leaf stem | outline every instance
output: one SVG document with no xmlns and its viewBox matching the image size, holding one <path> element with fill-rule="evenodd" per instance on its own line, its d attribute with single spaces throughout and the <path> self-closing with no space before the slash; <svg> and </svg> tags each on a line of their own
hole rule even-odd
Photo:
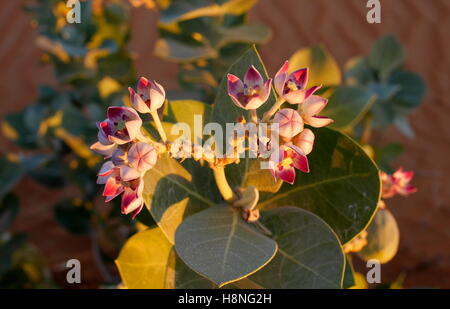
<svg viewBox="0 0 450 309">
<path fill-rule="evenodd" d="M 225 171 L 223 166 L 219 166 L 221 167 L 214 167 L 213 170 L 215 180 L 218 188 L 221 194 L 225 201 L 230 202 L 236 199 L 236 195 L 235 194 L 231 188 L 226 178 Z"/>
<path fill-rule="evenodd" d="M 153 110 L 152 112 L 151 110 L 151 115 L 154 121 L 159 134 L 161 138 L 164 143 L 167 141 L 167 137 L 161 122 L 158 114 L 157 110 Z"/>
<path fill-rule="evenodd" d="M 279 96 L 277 100 L 273 106 L 272 105 L 271 109 L 264 114 L 262 120 L 260 121 L 264 122 L 267 122 L 280 107 L 285 101 L 285 99 L 281 96 Z"/>
</svg>

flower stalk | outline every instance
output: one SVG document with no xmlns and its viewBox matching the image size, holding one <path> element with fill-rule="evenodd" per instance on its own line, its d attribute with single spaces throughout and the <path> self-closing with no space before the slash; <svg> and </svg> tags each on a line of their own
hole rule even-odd
<svg viewBox="0 0 450 309">
<path fill-rule="evenodd" d="M 150 113 L 154 121 L 159 134 L 163 142 L 166 143 L 167 139 L 167 136 L 165 132 L 159 117 L 157 110 L 154 110 L 150 112 Z"/>
<path fill-rule="evenodd" d="M 276 112 L 281 106 L 285 101 L 285 99 L 284 98 L 280 96 L 275 103 L 271 108 L 271 109 L 264 114 L 262 120 L 263 123 L 268 121 Z"/>
<path fill-rule="evenodd" d="M 236 199 L 236 196 L 234 192 L 231 188 L 226 178 L 225 171 L 223 166 L 221 166 L 213 168 L 214 177 L 218 188 L 221 194 L 225 201 L 230 202 Z"/>
</svg>

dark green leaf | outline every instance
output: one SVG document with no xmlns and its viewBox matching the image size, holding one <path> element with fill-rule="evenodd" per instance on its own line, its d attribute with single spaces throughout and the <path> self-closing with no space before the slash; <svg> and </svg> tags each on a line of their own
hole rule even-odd
<svg viewBox="0 0 450 309">
<path fill-rule="evenodd" d="M 262 213 L 262 222 L 273 234 L 273 238 L 278 244 L 277 254 L 269 264 L 248 278 L 260 286 L 266 288 L 274 289 L 341 288 L 345 263 L 343 252 L 337 236 L 323 220 L 308 211 L 293 207 L 283 207 Z"/>
<path fill-rule="evenodd" d="M 404 63 L 405 57 L 405 53 L 404 49 L 399 41 L 395 36 L 391 35 L 387 35 L 376 41 L 370 52 L 368 59 L 370 66 L 378 72 L 380 80 L 384 81 L 388 79 L 388 77 Z"/>
</svg>

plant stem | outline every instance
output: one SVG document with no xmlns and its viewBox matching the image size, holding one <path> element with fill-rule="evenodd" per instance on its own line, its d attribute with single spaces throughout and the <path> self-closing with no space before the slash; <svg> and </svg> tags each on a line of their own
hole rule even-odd
<svg viewBox="0 0 450 309">
<path fill-rule="evenodd" d="M 151 111 L 151 115 L 154 121 L 157 128 L 159 134 L 161 138 L 164 143 L 167 141 L 167 137 L 161 122 L 158 114 L 157 110 L 153 110 L 155 111 Z"/>
<path fill-rule="evenodd" d="M 252 109 L 251 112 L 251 116 L 252 122 L 256 124 L 258 123 L 258 119 L 256 109 Z"/>
<path fill-rule="evenodd" d="M 224 167 L 214 167 L 213 170 L 215 180 L 219 190 L 221 194 L 225 201 L 230 202 L 234 200 L 235 200 L 236 196 L 235 194 L 228 183 L 227 179 L 226 178 Z"/>
<path fill-rule="evenodd" d="M 260 121 L 264 122 L 267 122 L 280 107 L 285 101 L 285 99 L 284 98 L 280 96 L 275 103 L 271 108 L 271 109 L 264 114 L 262 120 Z"/>
</svg>

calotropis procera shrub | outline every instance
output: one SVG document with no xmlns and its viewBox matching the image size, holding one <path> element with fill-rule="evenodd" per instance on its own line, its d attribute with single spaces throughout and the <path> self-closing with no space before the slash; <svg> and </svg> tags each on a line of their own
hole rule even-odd
<svg viewBox="0 0 450 309">
<path fill-rule="evenodd" d="M 141 77 L 136 90 L 129 89 L 132 107 L 109 107 L 106 120 L 98 123 L 98 142 L 91 147 L 108 159 L 99 172 L 98 183 L 105 184 L 104 195 L 107 201 L 122 195 L 122 213 L 135 215 L 146 207 L 158 224 L 131 237 L 123 248 L 116 262 L 125 286 L 132 288 L 184 288 L 233 286 L 243 288 L 259 287 L 270 288 L 342 288 L 346 263 L 342 247 L 365 229 L 377 209 L 381 191 L 379 171 L 373 162 L 359 145 L 340 132 L 324 127 L 334 120 L 319 114 L 328 102 L 316 93 L 321 85 L 308 85 L 308 69 L 289 71 L 288 61 L 270 80 L 255 48 L 251 48 L 232 65 L 219 86 L 214 104 L 209 105 L 196 101 L 166 101 L 163 86 Z M 236 131 L 223 137 L 225 129 L 231 126 Z"/>
</svg>

